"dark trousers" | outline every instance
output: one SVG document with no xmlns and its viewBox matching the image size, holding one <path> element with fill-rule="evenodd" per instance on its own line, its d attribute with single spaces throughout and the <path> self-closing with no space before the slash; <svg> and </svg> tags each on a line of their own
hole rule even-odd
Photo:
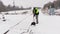
<svg viewBox="0 0 60 34">
<path fill-rule="evenodd" d="M 34 13 L 33 18 L 36 17 L 36 22 L 38 25 L 38 15 L 35 15 Z"/>
<path fill-rule="evenodd" d="M 36 15 L 36 22 L 38 25 L 38 15 Z"/>
</svg>

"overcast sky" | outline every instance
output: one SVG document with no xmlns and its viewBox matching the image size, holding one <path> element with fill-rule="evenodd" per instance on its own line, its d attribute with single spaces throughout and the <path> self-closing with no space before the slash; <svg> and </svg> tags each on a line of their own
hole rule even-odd
<svg viewBox="0 0 60 34">
<path fill-rule="evenodd" d="M 55 0 L 14 0 L 15 1 L 15 5 L 18 6 L 28 7 L 32 6 L 30 7 L 36 6 L 43 7 L 43 5 L 50 1 L 53 2 Z M 8 4 L 13 5 L 13 0 L 2 0 L 0 1 L 4 1 L 2 2 L 6 5 L 10 5 Z"/>
</svg>

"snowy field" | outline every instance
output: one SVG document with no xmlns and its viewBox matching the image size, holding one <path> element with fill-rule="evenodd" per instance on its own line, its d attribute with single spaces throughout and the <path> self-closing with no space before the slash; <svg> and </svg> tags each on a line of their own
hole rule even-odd
<svg viewBox="0 0 60 34">
<path fill-rule="evenodd" d="M 4 34 L 8 29 L 10 31 L 5 34 L 60 34 L 60 16 L 50 16 L 44 15 L 41 11 L 40 9 L 39 11 L 39 24 L 38 24 L 35 26 L 30 26 L 30 25 L 33 21 L 32 13 L 30 11 L 26 14 L 21 15 L 23 14 L 15 15 L 4 15 L 6 19 L 5 23 L 4 21 L 1 20 L 3 19 L 0 19 L 0 34 Z M 1 16 L 3 15 L 0 14 L 0 17 L 3 18 Z"/>
</svg>

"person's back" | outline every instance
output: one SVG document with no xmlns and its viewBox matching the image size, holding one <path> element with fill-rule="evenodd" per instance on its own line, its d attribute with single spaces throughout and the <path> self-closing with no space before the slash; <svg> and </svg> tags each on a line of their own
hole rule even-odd
<svg viewBox="0 0 60 34">
<path fill-rule="evenodd" d="M 39 14 L 39 12 L 37 8 L 35 8 L 37 7 L 33 8 L 33 12 L 34 16 Z"/>
</svg>

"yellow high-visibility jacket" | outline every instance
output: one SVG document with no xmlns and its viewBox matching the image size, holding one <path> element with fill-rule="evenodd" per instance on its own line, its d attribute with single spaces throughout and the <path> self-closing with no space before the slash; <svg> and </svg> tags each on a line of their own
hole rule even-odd
<svg viewBox="0 0 60 34">
<path fill-rule="evenodd" d="M 34 10 L 34 14 L 38 15 L 39 13 L 38 9 L 36 7 Z"/>
</svg>

